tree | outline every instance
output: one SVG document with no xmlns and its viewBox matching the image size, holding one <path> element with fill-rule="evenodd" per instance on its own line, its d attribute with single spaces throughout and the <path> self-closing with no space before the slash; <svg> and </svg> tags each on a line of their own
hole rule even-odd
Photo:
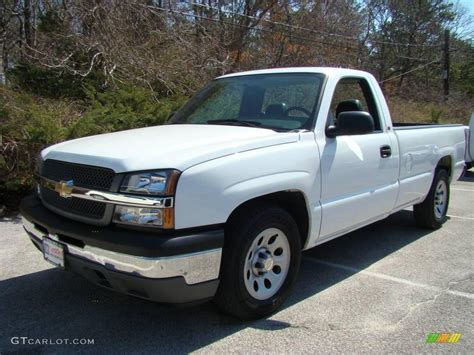
<svg viewBox="0 0 474 355">
<path fill-rule="evenodd" d="M 370 10 L 372 24 L 370 26 L 372 42 L 368 41 L 371 48 L 371 58 L 376 62 L 378 79 L 383 82 L 396 76 L 399 92 L 407 76 L 406 74 L 421 65 L 429 63 L 435 65 L 440 57 L 443 29 L 448 27 L 455 17 L 452 4 L 444 0 L 425 0 L 409 1 L 393 0 L 389 1 L 381 0 L 368 0 L 366 5 Z"/>
</svg>

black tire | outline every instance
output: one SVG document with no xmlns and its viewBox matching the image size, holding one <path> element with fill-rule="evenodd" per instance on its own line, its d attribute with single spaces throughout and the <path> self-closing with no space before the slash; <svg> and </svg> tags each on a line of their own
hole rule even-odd
<svg viewBox="0 0 474 355">
<path fill-rule="evenodd" d="M 463 173 L 462 175 L 464 176 L 468 174 L 469 174 L 469 170 L 472 169 L 473 165 L 472 163 L 466 163 L 466 164 L 464 168 Z"/>
<path fill-rule="evenodd" d="M 226 229 L 226 237 L 223 252 L 220 274 L 220 283 L 214 301 L 221 311 L 244 320 L 261 318 L 269 315 L 276 311 L 288 297 L 297 275 L 301 260 L 301 243 L 297 225 L 291 216 L 282 208 L 271 205 L 259 205 L 247 208 L 245 212 L 238 213 L 230 222 Z M 265 300 L 259 300 L 251 296 L 246 288 L 243 274 L 247 255 L 253 243 L 259 234 L 269 228 L 276 228 L 281 230 L 287 237 L 290 253 L 290 259 L 288 271 L 286 277 L 278 291 L 271 297 Z"/>
<path fill-rule="evenodd" d="M 414 214 L 417 225 L 424 228 L 435 229 L 439 228 L 446 222 L 447 218 L 447 212 L 449 205 L 450 190 L 449 189 L 449 177 L 447 171 L 442 169 L 436 171 L 435 176 L 428 194 L 424 201 L 420 204 L 414 205 Z M 446 205 L 443 212 L 441 216 L 436 216 L 434 211 L 436 199 L 436 189 L 440 181 L 444 181 L 446 185 L 447 191 Z"/>
</svg>

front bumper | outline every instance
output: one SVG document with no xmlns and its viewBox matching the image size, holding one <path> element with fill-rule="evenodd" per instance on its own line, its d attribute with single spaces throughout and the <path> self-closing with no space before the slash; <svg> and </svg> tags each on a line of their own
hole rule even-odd
<svg viewBox="0 0 474 355">
<path fill-rule="evenodd" d="M 158 302 L 171 303 L 183 303 L 192 302 L 213 297 L 217 289 L 223 241 L 223 231 L 219 229 L 194 233 L 174 234 L 158 234 L 113 227 L 97 227 L 70 220 L 53 213 L 44 207 L 36 196 L 30 196 L 23 200 L 20 207 L 25 230 L 34 244 L 42 251 L 42 236 L 47 236 L 65 245 L 65 267 L 85 277 L 96 284 L 124 293 Z"/>
</svg>

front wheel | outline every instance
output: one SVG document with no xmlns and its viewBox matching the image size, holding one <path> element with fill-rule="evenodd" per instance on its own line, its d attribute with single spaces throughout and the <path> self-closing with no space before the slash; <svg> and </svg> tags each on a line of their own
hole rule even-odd
<svg viewBox="0 0 474 355">
<path fill-rule="evenodd" d="M 436 172 L 432 185 L 427 196 L 423 202 L 414 206 L 414 215 L 418 225 L 425 228 L 436 229 L 440 228 L 447 219 L 447 213 L 449 202 L 449 197 L 450 193 L 449 186 L 449 177 L 447 171 L 443 169 Z"/>
<path fill-rule="evenodd" d="M 225 242 L 221 266 L 220 284 L 215 298 L 215 302 L 221 310 L 242 319 L 252 319 L 259 318 L 269 315 L 278 309 L 286 299 L 296 278 L 301 260 L 301 244 L 297 226 L 292 217 L 284 210 L 278 207 L 266 205 L 262 205 L 246 213 L 242 213 L 233 220 L 229 226 Z"/>
</svg>

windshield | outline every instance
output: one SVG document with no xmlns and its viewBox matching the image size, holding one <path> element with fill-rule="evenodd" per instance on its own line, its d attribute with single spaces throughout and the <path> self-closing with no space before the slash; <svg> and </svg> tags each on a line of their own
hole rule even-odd
<svg viewBox="0 0 474 355">
<path fill-rule="evenodd" d="M 238 125 L 273 129 L 277 131 L 285 131 L 299 129 L 311 129 L 315 109 L 324 77 L 319 74 L 298 73 L 296 74 L 265 74 L 241 76 L 217 79 L 207 85 L 184 105 L 169 121 L 173 124 L 207 124 Z"/>
</svg>

